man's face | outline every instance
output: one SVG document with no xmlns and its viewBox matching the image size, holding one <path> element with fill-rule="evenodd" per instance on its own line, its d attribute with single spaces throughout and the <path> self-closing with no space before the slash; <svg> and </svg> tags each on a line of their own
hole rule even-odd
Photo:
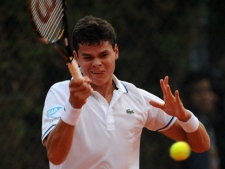
<svg viewBox="0 0 225 169">
<path fill-rule="evenodd" d="M 112 82 L 112 77 L 115 67 L 115 62 L 118 58 L 118 48 L 116 44 L 114 49 L 113 49 L 111 44 L 107 41 L 105 43 L 105 40 L 102 44 L 98 45 L 92 45 L 90 46 L 79 44 L 78 56 L 75 56 L 76 59 L 81 68 L 82 73 L 87 76 L 92 80 L 93 85 L 99 86 L 104 85 L 109 81 L 111 80 Z"/>
</svg>

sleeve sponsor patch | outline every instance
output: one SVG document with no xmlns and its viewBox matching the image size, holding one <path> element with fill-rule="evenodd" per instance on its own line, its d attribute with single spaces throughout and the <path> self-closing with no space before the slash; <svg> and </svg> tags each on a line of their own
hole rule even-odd
<svg viewBox="0 0 225 169">
<path fill-rule="evenodd" d="M 62 107 L 55 107 L 50 109 L 49 109 L 46 114 L 47 117 L 50 117 L 59 111 Z"/>
</svg>

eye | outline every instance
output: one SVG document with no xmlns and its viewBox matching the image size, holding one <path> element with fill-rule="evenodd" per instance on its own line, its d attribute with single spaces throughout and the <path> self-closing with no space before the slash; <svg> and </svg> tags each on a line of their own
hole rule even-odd
<svg viewBox="0 0 225 169">
<path fill-rule="evenodd" d="M 86 56 L 82 58 L 86 61 L 89 61 L 93 59 L 94 58 L 90 56 Z"/>
<path fill-rule="evenodd" d="M 108 53 L 102 53 L 101 56 L 103 58 L 107 57 L 108 55 Z"/>
</svg>

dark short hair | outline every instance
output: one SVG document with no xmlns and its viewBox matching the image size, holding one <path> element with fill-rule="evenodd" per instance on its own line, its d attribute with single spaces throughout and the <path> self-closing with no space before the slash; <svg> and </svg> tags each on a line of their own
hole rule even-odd
<svg viewBox="0 0 225 169">
<path fill-rule="evenodd" d="M 72 37 L 74 50 L 77 52 L 79 47 L 79 44 L 92 45 L 99 45 L 104 41 L 108 41 L 112 46 L 114 49 L 116 42 L 116 34 L 114 29 L 110 23 L 103 19 L 91 16 L 86 16 L 78 21 L 74 28 Z"/>
</svg>

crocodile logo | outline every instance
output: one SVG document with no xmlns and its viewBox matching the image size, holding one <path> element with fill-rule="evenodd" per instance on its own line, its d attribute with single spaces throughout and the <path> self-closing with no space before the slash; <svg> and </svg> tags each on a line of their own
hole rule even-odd
<svg viewBox="0 0 225 169">
<path fill-rule="evenodd" d="M 128 109 L 126 111 L 127 114 L 134 114 L 134 110 Z"/>
</svg>

